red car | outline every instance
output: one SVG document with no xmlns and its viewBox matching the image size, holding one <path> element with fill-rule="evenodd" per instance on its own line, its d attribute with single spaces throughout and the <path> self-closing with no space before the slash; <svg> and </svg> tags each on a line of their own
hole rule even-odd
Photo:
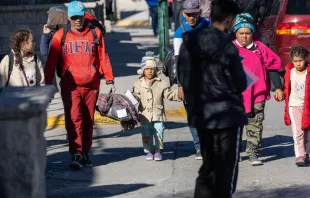
<svg viewBox="0 0 310 198">
<path fill-rule="evenodd" d="M 310 0 L 268 0 L 269 8 L 263 21 L 259 26 L 258 31 L 258 35 L 262 41 L 274 51 L 278 54 L 281 59 L 283 68 L 284 68 L 286 64 L 290 62 L 289 53 L 292 46 L 299 45 L 303 45 L 310 50 Z"/>
</svg>

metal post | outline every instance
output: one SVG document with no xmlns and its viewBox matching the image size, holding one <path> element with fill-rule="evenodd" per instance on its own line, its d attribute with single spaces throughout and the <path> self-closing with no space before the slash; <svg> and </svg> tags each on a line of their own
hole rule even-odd
<svg viewBox="0 0 310 198">
<path fill-rule="evenodd" d="M 160 56 L 160 60 L 164 60 L 165 53 L 167 50 L 169 46 L 169 26 L 168 7 L 168 1 L 166 0 L 159 0 L 158 13 L 158 30 L 159 40 Z"/>
</svg>

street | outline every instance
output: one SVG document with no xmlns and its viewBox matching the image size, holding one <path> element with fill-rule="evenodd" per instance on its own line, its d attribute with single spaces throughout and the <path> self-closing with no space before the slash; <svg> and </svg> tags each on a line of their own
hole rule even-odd
<svg viewBox="0 0 310 198">
<path fill-rule="evenodd" d="M 165 148 L 163 152 L 164 162 L 146 161 L 143 153 L 140 127 L 128 132 L 122 132 L 120 126 L 116 124 L 95 125 L 92 160 L 94 168 L 84 168 L 79 171 L 69 171 L 68 164 L 70 157 L 66 140 L 66 132 L 64 128 L 51 127 L 46 130 L 45 134 L 47 141 L 47 168 L 46 172 L 47 184 L 47 194 L 48 198 L 71 197 L 89 198 L 110 197 L 131 197 L 135 198 L 156 197 L 170 198 L 175 197 L 193 197 L 195 181 L 201 162 L 194 159 L 194 150 L 190 133 L 184 116 L 177 115 L 171 117 L 166 124 L 166 130 L 164 136 L 164 144 Z M 294 162 L 293 140 L 290 128 L 284 125 L 283 120 L 284 104 L 275 102 L 273 98 L 267 103 L 263 137 L 263 166 L 255 167 L 250 166 L 244 152 L 240 153 L 244 160 L 239 165 L 239 177 L 237 191 L 233 197 L 238 198 L 274 198 L 278 197 L 285 198 L 306 198 L 310 197 L 308 192 L 310 173 L 309 167 L 297 168 Z M 124 93 L 127 89 L 131 89 L 134 81 L 138 78 L 136 71 L 139 67 L 141 58 L 147 50 L 153 50 L 157 53 L 158 40 L 153 37 L 150 29 L 140 28 L 114 28 L 114 33 L 106 36 L 106 43 L 116 77 L 116 83 L 117 93 Z M 55 116 L 63 114 L 62 104 L 57 93 L 48 110 L 48 116 Z M 172 102 L 166 102 L 166 109 L 182 108 L 182 103 Z M 102 92 L 107 87 L 103 83 Z"/>
</svg>

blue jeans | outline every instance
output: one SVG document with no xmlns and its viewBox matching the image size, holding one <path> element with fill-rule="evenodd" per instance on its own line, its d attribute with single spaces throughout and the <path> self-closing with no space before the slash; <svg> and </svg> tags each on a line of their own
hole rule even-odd
<svg viewBox="0 0 310 198">
<path fill-rule="evenodd" d="M 153 152 L 154 150 L 154 145 L 156 150 L 161 150 L 164 148 L 163 143 L 163 137 L 164 127 L 163 122 L 152 122 L 149 124 L 143 125 L 144 131 L 143 129 L 142 135 L 142 139 L 144 151 L 146 153 Z M 154 144 L 154 140 L 152 139 L 155 139 L 155 146 Z"/>
<path fill-rule="evenodd" d="M 191 134 L 192 134 L 194 147 L 196 151 L 196 152 L 200 151 L 200 142 L 199 137 L 197 131 L 197 129 L 192 127 L 189 127 Z"/>
<path fill-rule="evenodd" d="M 152 27 L 154 36 L 157 36 L 158 32 L 158 6 L 150 6 L 149 9 L 149 13 L 152 19 Z"/>
<path fill-rule="evenodd" d="M 192 127 L 189 127 L 190 131 L 192 135 L 194 147 L 196 151 L 196 152 L 200 151 L 201 147 L 200 149 L 200 142 L 199 137 L 197 131 L 197 129 Z M 187 112 L 187 105 L 185 100 L 184 103 L 183 103 L 186 110 Z"/>
</svg>

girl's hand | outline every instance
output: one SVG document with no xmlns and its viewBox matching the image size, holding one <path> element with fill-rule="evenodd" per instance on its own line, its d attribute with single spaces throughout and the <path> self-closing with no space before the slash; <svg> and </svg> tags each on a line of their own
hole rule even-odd
<svg viewBox="0 0 310 198">
<path fill-rule="evenodd" d="M 284 99 L 284 95 L 282 90 L 281 89 L 277 89 L 275 92 L 275 96 L 279 101 L 283 101 Z"/>
</svg>

